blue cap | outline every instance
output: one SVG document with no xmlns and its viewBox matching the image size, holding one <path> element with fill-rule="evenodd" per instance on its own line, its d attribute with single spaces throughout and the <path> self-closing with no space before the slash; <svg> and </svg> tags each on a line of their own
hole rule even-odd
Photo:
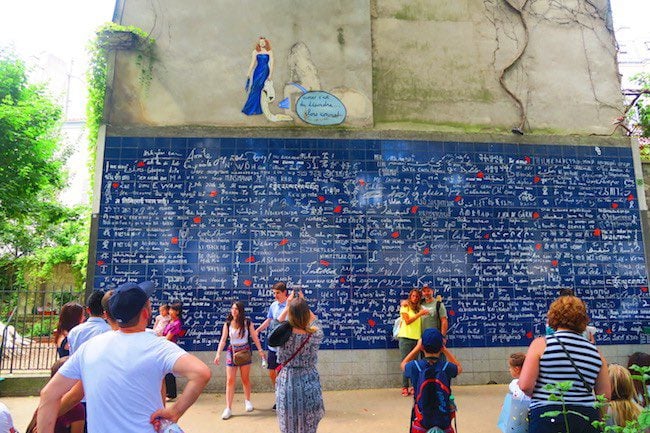
<svg viewBox="0 0 650 433">
<path fill-rule="evenodd" d="M 154 283 L 150 281 L 145 281 L 140 283 L 128 282 L 117 287 L 114 291 L 108 302 L 109 309 L 112 317 L 120 324 L 128 323 L 140 312 L 153 292 L 154 288 Z"/>
<path fill-rule="evenodd" d="M 422 335 L 422 343 L 424 350 L 428 353 L 435 353 L 440 352 L 443 346 L 443 337 L 439 330 L 435 328 L 426 329 Z"/>
</svg>

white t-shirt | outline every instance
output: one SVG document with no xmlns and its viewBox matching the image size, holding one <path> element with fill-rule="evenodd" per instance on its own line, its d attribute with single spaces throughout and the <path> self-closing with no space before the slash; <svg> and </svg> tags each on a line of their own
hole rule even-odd
<svg viewBox="0 0 650 433">
<path fill-rule="evenodd" d="M 8 408 L 2 403 L 0 403 L 0 433 L 14 433 L 15 431 L 12 418 Z"/>
<path fill-rule="evenodd" d="M 509 390 L 511 394 L 512 394 L 514 399 L 516 399 L 524 401 L 530 401 L 530 397 L 525 394 L 520 388 L 518 384 L 518 379 L 513 379 L 509 385 Z"/>
<path fill-rule="evenodd" d="M 60 369 L 59 373 L 65 377 L 82 381 L 87 401 L 87 417 L 88 431 L 95 433 L 156 433 L 150 422 L 150 414 L 163 407 L 161 387 L 164 376 L 172 371 L 174 364 L 186 352 L 175 344 L 148 332 L 126 333 L 119 331 L 101 334 L 84 343 Z"/>
</svg>

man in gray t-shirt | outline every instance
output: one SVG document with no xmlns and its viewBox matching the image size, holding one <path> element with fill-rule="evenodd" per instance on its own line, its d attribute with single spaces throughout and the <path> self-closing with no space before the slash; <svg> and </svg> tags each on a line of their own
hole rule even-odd
<svg viewBox="0 0 650 433">
<path fill-rule="evenodd" d="M 435 328 L 439 330 L 443 336 L 446 336 L 448 328 L 448 322 L 446 309 L 440 296 L 434 297 L 433 289 L 425 285 L 422 289 L 423 299 L 422 306 L 430 311 L 430 314 L 422 317 L 422 331 L 431 328 Z"/>
</svg>

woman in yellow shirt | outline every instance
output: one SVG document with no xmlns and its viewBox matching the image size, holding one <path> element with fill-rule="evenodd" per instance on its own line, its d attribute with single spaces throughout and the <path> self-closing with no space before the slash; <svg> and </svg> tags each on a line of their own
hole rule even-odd
<svg viewBox="0 0 650 433">
<path fill-rule="evenodd" d="M 421 292 L 416 287 L 410 291 L 406 305 L 400 306 L 400 316 L 402 320 L 398 335 L 398 343 L 402 361 L 415 347 L 418 341 L 421 338 L 422 330 L 420 317 L 429 314 L 429 310 L 421 307 Z M 409 379 L 403 374 L 402 383 L 402 396 L 407 396 L 409 395 Z M 414 393 L 412 387 L 410 393 Z"/>
</svg>

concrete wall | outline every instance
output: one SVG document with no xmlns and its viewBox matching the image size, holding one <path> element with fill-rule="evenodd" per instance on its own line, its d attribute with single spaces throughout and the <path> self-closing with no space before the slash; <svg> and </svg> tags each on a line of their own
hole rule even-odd
<svg viewBox="0 0 650 433">
<path fill-rule="evenodd" d="M 578 1 L 527 0 L 520 15 L 503 0 L 391 0 L 313 1 L 279 0 L 271 2 L 224 0 L 195 0 L 188 4 L 171 0 L 121 0 L 118 17 L 122 24 L 137 25 L 157 40 L 150 86 L 142 86 L 136 52 L 121 51 L 117 54 L 114 80 L 109 100 L 108 124 L 116 126 L 137 125 L 164 126 L 306 126 L 293 116 L 293 121 L 272 123 L 263 116 L 246 116 L 240 112 L 246 96 L 243 90 L 251 52 L 258 36 L 270 38 L 275 58 L 274 85 L 277 97 L 271 111 L 280 112 L 276 104 L 292 90 L 284 86 L 291 81 L 312 81 L 297 73 L 288 56 L 293 45 L 301 41 L 309 50 L 311 63 L 323 90 L 344 96 L 349 115 L 343 126 L 400 129 L 422 128 L 468 132 L 479 129 L 507 131 L 524 121 L 524 127 L 536 133 L 607 134 L 613 132 L 612 121 L 621 114 L 622 105 L 616 61 L 616 53 L 607 0 L 590 2 Z M 498 82 L 504 68 L 503 86 Z"/>
</svg>

